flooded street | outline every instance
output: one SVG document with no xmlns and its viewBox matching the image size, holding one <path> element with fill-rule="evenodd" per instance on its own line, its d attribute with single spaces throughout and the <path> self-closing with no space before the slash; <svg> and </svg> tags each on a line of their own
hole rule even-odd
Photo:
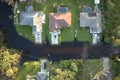
<svg viewBox="0 0 120 80">
<path fill-rule="evenodd" d="M 90 45 L 89 43 L 85 42 L 79 42 L 75 40 L 76 41 L 63 43 L 61 45 L 57 46 L 50 46 L 48 42 L 46 44 L 42 45 L 36 45 L 32 42 L 18 35 L 15 29 L 15 26 L 13 25 L 13 21 L 9 19 L 9 15 L 10 15 L 14 14 L 12 12 L 12 7 L 9 6 L 5 3 L 1 3 L 0 1 L 0 13 L 1 11 L 0 18 L 0 25 L 2 25 L 2 27 L 0 27 L 0 30 L 3 32 L 4 36 L 4 43 L 6 43 L 7 47 L 10 48 L 14 48 L 20 51 L 24 51 L 22 52 L 27 54 L 24 55 L 30 55 L 30 56 L 26 58 L 26 57 L 23 59 L 32 60 L 37 59 L 42 57 L 46 57 L 53 60 L 67 59 L 76 58 L 81 58 L 81 54 L 83 57 L 83 53 L 87 53 L 85 55 L 89 56 L 87 57 L 90 58 L 99 58 L 105 56 L 109 56 L 109 54 L 111 50 L 111 45 L 107 44 L 109 45 L 98 44 L 100 45 Z M 87 49 L 84 48 L 84 45 L 88 46 L 87 47 Z M 30 57 L 31 56 L 33 57 Z"/>
</svg>

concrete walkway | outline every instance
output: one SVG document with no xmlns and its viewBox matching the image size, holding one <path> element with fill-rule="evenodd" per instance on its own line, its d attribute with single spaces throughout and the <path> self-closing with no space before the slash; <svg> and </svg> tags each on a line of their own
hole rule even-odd
<svg viewBox="0 0 120 80">
<path fill-rule="evenodd" d="M 96 33 L 94 33 L 92 34 L 93 38 L 93 44 L 97 44 L 100 40 L 100 36 Z"/>
<path fill-rule="evenodd" d="M 101 59 L 104 61 L 102 61 L 103 63 L 102 62 L 103 66 L 103 70 L 97 73 L 93 79 L 94 80 L 101 80 L 100 78 L 101 76 L 102 80 L 113 80 L 112 79 L 112 75 L 110 71 L 108 70 L 110 69 L 109 64 L 109 58 L 105 58 L 107 57 Z"/>
<path fill-rule="evenodd" d="M 103 80 L 112 80 L 112 75 L 110 71 L 108 70 L 110 69 L 109 64 L 109 58 L 103 58 Z"/>
</svg>

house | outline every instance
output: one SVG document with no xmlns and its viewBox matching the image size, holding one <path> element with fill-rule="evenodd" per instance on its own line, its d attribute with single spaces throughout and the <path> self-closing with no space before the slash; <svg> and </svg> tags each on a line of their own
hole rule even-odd
<svg viewBox="0 0 120 80">
<path fill-rule="evenodd" d="M 41 13 L 43 12 L 38 11 L 34 11 L 32 6 L 26 6 L 25 9 L 25 11 L 21 11 L 20 14 L 20 25 L 27 25 L 32 26 L 32 32 L 35 37 L 35 42 L 38 43 L 42 43 L 42 23 L 45 23 L 45 14 Z"/>
<path fill-rule="evenodd" d="M 51 37 L 52 44 L 58 44 L 58 34 L 62 33 L 60 31 L 60 28 L 61 30 L 64 26 L 65 27 L 69 28 L 71 25 L 71 13 L 67 11 L 67 9 L 65 6 L 64 8 L 62 7 L 60 8 L 59 9 L 59 10 L 56 10 L 59 12 L 55 13 L 50 13 L 49 16 L 49 26 Z M 60 10 L 62 9 L 64 9 L 64 11 Z M 66 9 L 66 10 L 65 11 L 65 9 Z M 61 11 L 62 11 L 62 12 L 61 13 Z"/>
<path fill-rule="evenodd" d="M 102 32 L 102 25 L 101 16 L 101 12 L 99 12 L 93 11 L 91 7 L 89 6 L 84 6 L 81 13 L 80 14 L 80 27 L 89 27 L 90 28 L 90 32 L 93 36 L 93 44 L 95 44 L 99 41 L 99 37 L 98 34 Z"/>
</svg>

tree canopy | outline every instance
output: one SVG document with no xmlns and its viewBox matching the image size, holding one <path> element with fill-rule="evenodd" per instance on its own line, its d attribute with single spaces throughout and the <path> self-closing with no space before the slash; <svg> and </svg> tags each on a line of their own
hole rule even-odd
<svg viewBox="0 0 120 80">
<path fill-rule="evenodd" d="M 83 67 L 81 60 L 63 60 L 58 63 L 57 64 L 58 66 L 57 67 L 53 66 L 55 67 L 51 69 L 50 76 L 51 74 L 50 79 L 53 80 L 79 80 L 80 78 L 80 77 Z"/>
<path fill-rule="evenodd" d="M 112 30 L 111 35 L 112 33 L 112 41 L 115 46 L 116 46 L 120 45 L 120 26 L 117 26 L 116 28 Z"/>
<path fill-rule="evenodd" d="M 0 50 L 0 79 L 3 80 L 7 80 L 8 78 L 11 79 L 15 78 L 17 71 L 18 73 L 18 68 L 20 56 L 18 53 L 19 52 L 13 49 L 7 49 L 6 47 L 2 47 Z"/>
</svg>

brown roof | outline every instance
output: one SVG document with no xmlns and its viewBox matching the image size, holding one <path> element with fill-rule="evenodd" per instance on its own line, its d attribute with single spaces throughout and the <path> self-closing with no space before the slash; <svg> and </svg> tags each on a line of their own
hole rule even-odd
<svg viewBox="0 0 120 80">
<path fill-rule="evenodd" d="M 49 22 L 50 32 L 58 32 L 60 28 L 61 29 L 63 27 L 70 27 L 71 23 L 71 13 L 69 12 L 67 13 L 50 13 L 49 16 Z"/>
</svg>

